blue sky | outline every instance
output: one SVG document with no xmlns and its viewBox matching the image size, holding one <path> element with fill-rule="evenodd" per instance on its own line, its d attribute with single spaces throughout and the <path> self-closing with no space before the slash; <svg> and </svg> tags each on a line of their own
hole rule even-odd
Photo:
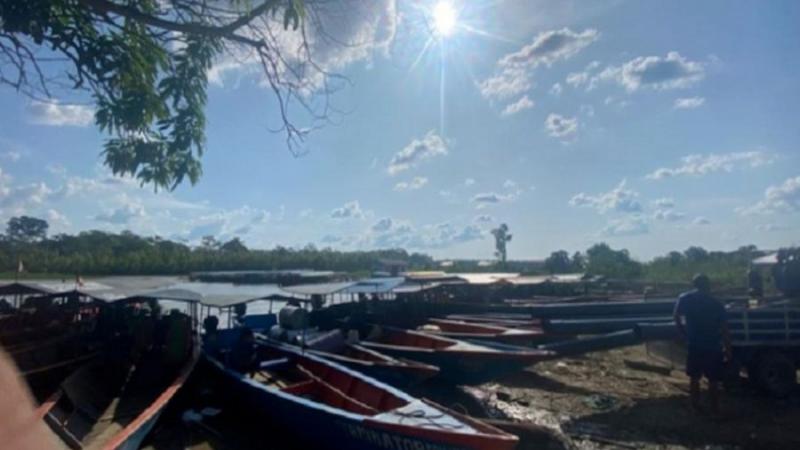
<svg viewBox="0 0 800 450">
<path fill-rule="evenodd" d="M 206 233 L 226 239 L 237 235 L 252 247 L 317 245 L 343 249 L 402 247 L 440 257 L 490 258 L 494 248 L 489 229 L 506 222 L 515 236 L 509 247 L 510 259 L 540 258 L 557 249 L 582 250 L 601 240 L 643 259 L 697 244 L 710 249 L 731 249 L 750 243 L 766 248 L 797 244 L 800 227 L 800 82 L 800 3 L 792 1 L 753 2 L 735 1 L 450 1 L 458 16 L 454 33 L 443 38 L 430 31 L 432 1 L 347 0 L 362 7 L 357 18 L 330 30 L 359 45 L 316 45 L 322 66 L 347 76 L 351 83 L 329 98 L 340 111 L 330 124 L 312 133 L 297 157 L 287 150 L 284 135 L 270 131 L 279 124 L 276 102 L 252 64 L 242 59 L 220 59 L 210 75 L 205 173 L 197 185 L 157 194 L 129 179 L 111 178 L 101 164 L 102 135 L 93 126 L 90 106 L 37 103 L 7 88 L 0 90 L 0 221 L 22 213 L 48 219 L 52 232 L 75 232 L 86 229 L 129 230 L 195 242 Z"/>
</svg>

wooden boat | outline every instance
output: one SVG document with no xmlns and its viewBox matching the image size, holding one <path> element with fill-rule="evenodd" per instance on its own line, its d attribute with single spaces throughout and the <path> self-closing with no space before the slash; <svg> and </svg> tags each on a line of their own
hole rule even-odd
<svg viewBox="0 0 800 450">
<path fill-rule="evenodd" d="M 529 315 L 519 314 L 454 314 L 446 316 L 446 319 L 465 322 L 500 326 L 508 328 L 523 329 L 541 329 L 541 319 L 532 319 Z"/>
<path fill-rule="evenodd" d="M 140 354 L 136 353 L 136 339 L 144 334 L 134 331 L 130 335 L 135 343 L 126 345 L 120 340 L 108 341 L 106 353 L 78 369 L 63 382 L 60 387 L 37 411 L 60 441 L 69 448 L 98 450 L 137 449 L 154 425 L 160 415 L 191 374 L 201 354 L 198 337 L 192 327 L 197 315 L 196 304 L 190 303 L 192 316 L 172 311 L 165 333 L 167 337 L 163 347 L 159 346 Z M 138 296 L 121 303 L 146 301 L 146 296 Z M 151 331 L 153 336 L 158 334 L 155 328 L 149 327 Z M 135 327 L 140 322 L 131 322 Z M 121 350 L 131 348 L 135 351 Z"/>
<path fill-rule="evenodd" d="M 307 341 L 308 351 L 312 353 L 357 371 L 368 376 L 398 387 L 407 387 L 415 385 L 440 373 L 438 367 L 407 359 L 395 358 L 357 344 L 349 344 L 345 342 L 340 331 L 336 330 L 314 339 Z"/>
<path fill-rule="evenodd" d="M 254 376 L 238 372 L 226 366 L 218 359 L 206 354 L 220 388 L 225 390 L 249 414 L 258 413 L 286 428 L 311 448 L 338 448 L 352 450 L 377 449 L 504 450 L 513 448 L 518 441 L 516 437 L 479 421 L 445 409 L 431 402 L 414 398 L 392 387 L 309 352 L 303 353 L 294 347 L 258 342 L 256 346 L 256 371 Z"/>
<path fill-rule="evenodd" d="M 458 339 L 471 339 L 486 340 L 518 344 L 530 344 L 545 334 L 542 329 L 522 329 L 505 327 L 495 324 L 488 324 L 470 323 L 463 321 L 433 318 L 428 320 L 428 324 L 433 325 L 432 327 L 425 327 L 421 331 Z"/>
<path fill-rule="evenodd" d="M 414 360 L 439 367 L 441 377 L 460 384 L 477 384 L 489 381 L 505 374 L 522 369 L 537 362 L 554 357 L 552 352 L 497 343 L 459 340 L 415 331 L 386 327 L 374 327 L 362 345 L 389 355 Z"/>
</svg>

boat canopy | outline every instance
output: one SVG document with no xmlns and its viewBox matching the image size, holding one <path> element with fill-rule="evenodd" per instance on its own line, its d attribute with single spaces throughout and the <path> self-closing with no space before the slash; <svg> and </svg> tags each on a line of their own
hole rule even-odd
<svg viewBox="0 0 800 450">
<path fill-rule="evenodd" d="M 405 282 L 405 279 L 401 277 L 386 277 L 384 278 L 374 278 L 362 280 L 356 282 L 342 291 L 343 293 L 352 294 L 362 294 L 385 293 L 392 292 L 397 287 L 401 285 Z"/>
<path fill-rule="evenodd" d="M 351 286 L 358 284 L 353 282 L 336 282 L 332 283 L 326 283 L 306 284 L 290 286 L 285 286 L 280 289 L 291 294 L 304 295 L 330 295 L 344 291 Z"/>
</svg>

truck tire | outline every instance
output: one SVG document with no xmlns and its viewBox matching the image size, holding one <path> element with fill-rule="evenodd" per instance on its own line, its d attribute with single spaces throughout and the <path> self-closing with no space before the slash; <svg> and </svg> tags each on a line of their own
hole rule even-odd
<svg viewBox="0 0 800 450">
<path fill-rule="evenodd" d="M 770 351 L 759 358 L 757 372 L 759 385 L 771 395 L 777 397 L 784 397 L 790 394 L 795 387 L 797 381 L 796 370 L 793 360 L 783 353 L 778 351 Z"/>
</svg>

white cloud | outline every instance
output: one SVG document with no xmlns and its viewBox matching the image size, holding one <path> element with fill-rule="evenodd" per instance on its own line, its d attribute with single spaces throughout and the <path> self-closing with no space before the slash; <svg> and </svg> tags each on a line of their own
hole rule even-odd
<svg viewBox="0 0 800 450">
<path fill-rule="evenodd" d="M 364 238 L 363 243 L 373 247 L 382 248 L 402 248 L 426 250 L 447 248 L 451 246 L 484 238 L 485 231 L 475 225 L 467 225 L 459 227 L 449 223 L 445 223 L 415 227 L 411 223 L 400 221 L 392 221 L 390 227 L 378 230 L 373 229 L 373 233 Z"/>
<path fill-rule="evenodd" d="M 506 55 L 497 62 L 500 67 L 535 67 L 542 64 L 549 66 L 559 60 L 564 60 L 573 56 L 594 42 L 599 38 L 599 32 L 594 29 L 587 29 L 579 33 L 573 31 L 568 28 L 559 29 L 539 33 L 530 44 L 513 53 Z"/>
<path fill-rule="evenodd" d="M 475 204 L 478 209 L 483 209 L 489 205 L 513 201 L 516 197 L 516 193 L 503 194 L 492 192 L 487 192 L 485 193 L 480 193 L 473 196 L 470 201 Z"/>
<path fill-rule="evenodd" d="M 601 235 L 608 236 L 630 236 L 641 235 L 649 233 L 649 225 L 645 219 L 641 216 L 635 215 L 612 220 L 601 230 Z"/>
<path fill-rule="evenodd" d="M 285 80 L 296 85 L 301 93 L 308 94 L 323 86 L 326 79 L 325 73 L 336 73 L 357 62 L 370 62 L 375 55 L 386 55 L 394 39 L 399 16 L 395 0 L 342 0 L 335 2 L 307 2 L 306 20 L 302 30 L 283 29 L 282 14 L 265 18 L 259 25 L 268 39 L 268 45 L 281 50 L 282 59 L 275 61 L 276 67 L 270 70 Z M 209 82 L 222 86 L 232 75 L 238 78 L 244 74 L 254 74 L 259 77 L 263 77 L 260 61 L 248 47 L 240 47 L 226 53 L 225 57 L 216 61 L 209 72 Z M 300 48 L 307 48 L 313 62 L 307 60 L 305 52 Z M 262 85 L 267 86 L 266 80 L 262 80 Z"/>
<path fill-rule="evenodd" d="M 508 189 L 513 189 L 517 187 L 517 183 L 512 180 L 508 179 L 503 183 L 503 188 Z"/>
<path fill-rule="evenodd" d="M 656 180 L 682 175 L 689 176 L 699 176 L 719 172 L 731 172 L 737 168 L 755 168 L 771 164 L 775 160 L 774 156 L 761 151 L 751 151 L 722 154 L 709 154 L 705 155 L 697 154 L 689 155 L 681 158 L 682 164 L 674 168 L 660 168 L 651 173 L 646 176 L 647 179 Z"/>
<path fill-rule="evenodd" d="M 414 177 L 412 180 L 408 181 L 399 182 L 394 186 L 394 190 L 399 192 L 404 191 L 417 190 L 422 188 L 428 183 L 428 179 L 424 177 Z"/>
<path fill-rule="evenodd" d="M 21 159 L 22 155 L 20 152 L 11 150 L 10 151 L 6 151 L 0 154 L 0 157 L 9 161 L 14 162 L 18 161 Z"/>
<path fill-rule="evenodd" d="M 568 138 L 572 136 L 577 132 L 578 126 L 578 121 L 577 117 L 570 118 L 558 114 L 550 113 L 545 121 L 545 128 L 550 136 L 558 138 Z"/>
<path fill-rule="evenodd" d="M 694 109 L 699 107 L 705 104 L 705 97 L 689 97 L 687 98 L 679 98 L 675 99 L 673 107 L 675 109 Z"/>
<path fill-rule="evenodd" d="M 711 223 L 710 220 L 705 217 L 701 216 L 697 216 L 699 217 L 694 218 L 692 222 L 692 225 L 699 226 L 709 225 Z"/>
<path fill-rule="evenodd" d="M 464 185 L 467 186 L 471 186 L 475 184 L 476 180 L 472 178 L 468 178 L 464 181 Z"/>
<path fill-rule="evenodd" d="M 563 92 L 563 88 L 561 84 L 557 82 L 553 84 L 549 91 L 549 93 L 555 96 L 559 96 Z"/>
<path fill-rule="evenodd" d="M 494 221 L 494 217 L 484 214 L 483 215 L 479 215 L 475 217 L 474 217 L 473 221 L 476 223 L 490 223 Z"/>
<path fill-rule="evenodd" d="M 659 208 L 672 208 L 676 205 L 674 199 L 670 198 L 661 198 L 653 201 L 653 205 Z"/>
<path fill-rule="evenodd" d="M 772 232 L 788 230 L 790 229 L 790 227 L 782 224 L 767 223 L 767 224 L 756 225 L 756 230 L 760 232 Z"/>
<path fill-rule="evenodd" d="M 485 98 L 491 100 L 506 100 L 524 93 L 533 87 L 533 83 L 530 75 L 527 70 L 521 68 L 513 67 L 511 68 L 504 68 L 496 74 L 480 83 L 478 85 L 481 95 Z"/>
<path fill-rule="evenodd" d="M 28 114 L 31 122 L 36 124 L 52 126 L 73 126 L 84 127 L 93 123 L 94 117 L 94 112 L 91 107 L 83 105 L 75 105 L 61 104 L 57 102 L 49 103 L 34 101 L 28 107 Z"/>
<path fill-rule="evenodd" d="M 438 156 L 442 156 L 448 154 L 447 142 L 432 129 L 421 139 L 415 139 L 391 158 L 387 171 L 391 175 L 395 175 L 400 172 L 407 170 L 415 166 L 418 162 Z"/>
<path fill-rule="evenodd" d="M 145 217 L 146 213 L 143 206 L 137 203 L 130 203 L 113 210 L 98 214 L 94 218 L 96 221 L 105 222 L 116 225 L 128 225 L 132 220 Z"/>
<path fill-rule="evenodd" d="M 653 218 L 657 220 L 665 221 L 670 222 L 680 221 L 686 217 L 685 213 L 677 211 L 670 209 L 657 209 L 653 214 Z"/>
<path fill-rule="evenodd" d="M 359 202 L 354 200 L 346 203 L 341 207 L 335 209 L 331 211 L 330 217 L 336 219 L 364 218 L 364 213 L 361 208 Z"/>
<path fill-rule="evenodd" d="M 610 211 L 625 212 L 641 212 L 642 206 L 638 199 L 639 194 L 632 190 L 626 188 L 626 180 L 622 180 L 615 188 L 608 192 L 595 195 L 590 195 L 582 192 L 572 197 L 568 204 L 577 207 L 589 207 L 595 209 L 602 214 Z"/>
<path fill-rule="evenodd" d="M 306 218 L 310 217 L 313 213 L 313 210 L 309 208 L 308 208 L 301 210 L 298 214 L 300 218 Z"/>
<path fill-rule="evenodd" d="M 566 83 L 574 88 L 578 88 L 579 87 L 587 84 L 592 78 L 593 73 L 600 65 L 600 61 L 594 61 L 589 64 L 586 67 L 583 71 L 579 72 L 572 72 L 568 74 L 565 80 Z"/>
<path fill-rule="evenodd" d="M 702 80 L 705 76 L 705 69 L 703 63 L 688 60 L 677 52 L 671 51 L 664 57 L 654 56 L 638 57 L 619 66 L 610 66 L 591 78 L 588 89 L 594 88 L 600 81 L 612 81 L 623 87 L 629 92 L 633 92 L 643 88 L 651 88 L 659 90 L 686 88 Z"/>
<path fill-rule="evenodd" d="M 384 232 L 392 228 L 393 224 L 393 220 L 388 217 L 381 219 L 372 225 L 371 229 L 375 232 Z"/>
<path fill-rule="evenodd" d="M 513 103 L 507 105 L 503 110 L 501 114 L 504 116 L 509 116 L 534 107 L 534 103 L 526 94 L 517 101 Z"/>
<path fill-rule="evenodd" d="M 541 65 L 550 66 L 558 61 L 570 58 L 599 38 L 599 33 L 593 29 L 588 29 L 578 33 L 566 28 L 539 33 L 530 44 L 523 46 L 520 50 L 506 55 L 497 61 L 495 74 L 478 84 L 482 96 L 490 100 L 506 100 L 524 93 L 533 87 L 532 72 L 535 68 Z"/>
<path fill-rule="evenodd" d="M 800 175 L 786 180 L 781 184 L 768 187 L 764 194 L 764 198 L 752 206 L 736 209 L 740 214 L 764 214 L 787 213 L 795 213 L 800 212 Z"/>
</svg>

